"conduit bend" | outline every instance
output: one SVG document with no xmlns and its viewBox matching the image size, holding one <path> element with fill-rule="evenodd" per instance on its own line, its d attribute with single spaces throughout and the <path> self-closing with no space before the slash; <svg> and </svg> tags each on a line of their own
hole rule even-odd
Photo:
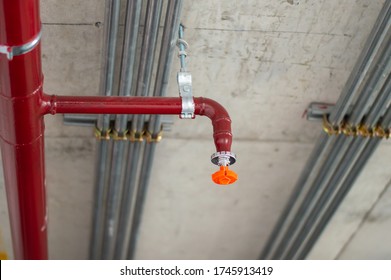
<svg viewBox="0 0 391 280">
<path fill-rule="evenodd" d="M 97 114 L 138 114 L 161 115 L 180 115 L 182 110 L 182 103 L 181 98 L 163 97 L 122 97 L 92 96 L 64 96 L 48 95 L 44 94 L 42 97 L 42 114 Z M 234 183 L 237 179 L 237 175 L 231 171 L 228 170 L 228 166 L 234 164 L 236 160 L 235 156 L 231 151 L 232 137 L 230 116 L 223 106 L 214 100 L 202 97 L 194 98 L 196 115 L 205 116 L 211 120 L 213 128 L 213 136 L 216 149 L 216 153 L 212 155 L 212 162 L 222 167 L 219 172 L 215 173 L 212 178 L 215 183 L 224 185 Z"/>
</svg>

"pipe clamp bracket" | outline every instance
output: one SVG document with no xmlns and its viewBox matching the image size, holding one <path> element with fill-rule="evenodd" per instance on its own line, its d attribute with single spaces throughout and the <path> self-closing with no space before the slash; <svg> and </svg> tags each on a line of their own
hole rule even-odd
<svg viewBox="0 0 391 280">
<path fill-rule="evenodd" d="M 42 32 L 40 31 L 37 35 L 37 36 L 27 43 L 22 45 L 14 46 L 0 45 L 0 54 L 5 54 L 8 60 L 12 60 L 14 56 L 17 56 L 25 54 L 29 52 L 35 48 L 38 44 L 39 43 L 41 38 Z"/>
<path fill-rule="evenodd" d="M 236 161 L 236 156 L 234 153 L 226 151 L 220 151 L 222 152 L 217 152 L 211 155 L 211 162 L 216 165 L 221 166 L 226 166 L 233 165 Z"/>
<path fill-rule="evenodd" d="M 192 78 L 190 73 L 188 72 L 184 72 L 180 71 L 182 72 L 178 72 L 177 78 L 180 96 L 182 100 L 182 111 L 180 117 L 180 118 L 185 119 L 192 119 L 196 116 L 194 115 L 195 109 L 195 105 L 193 96 L 192 91 Z"/>
</svg>

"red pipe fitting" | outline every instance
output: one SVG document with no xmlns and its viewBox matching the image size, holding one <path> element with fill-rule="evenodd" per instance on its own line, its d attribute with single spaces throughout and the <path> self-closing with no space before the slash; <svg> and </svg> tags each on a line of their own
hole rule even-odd
<svg viewBox="0 0 391 280">
<path fill-rule="evenodd" d="M 213 136 L 217 152 L 231 152 L 232 137 L 231 126 L 231 121 L 230 117 L 228 113 L 222 105 L 212 99 L 200 97 L 198 98 L 194 98 L 195 106 L 195 114 L 208 117 L 212 121 L 213 131 L 214 131 Z"/>
<path fill-rule="evenodd" d="M 64 96 L 48 95 L 44 94 L 42 98 L 42 114 L 86 114 L 159 114 L 180 115 L 182 108 L 181 98 L 161 97 L 112 97 L 90 96 Z M 232 143 L 231 122 L 229 115 L 222 105 L 211 99 L 199 97 L 200 98 L 194 98 L 196 115 L 205 116 L 211 119 L 214 133 L 213 134 L 215 144 L 217 152 L 230 152 Z"/>
<path fill-rule="evenodd" d="M 108 97 L 90 96 L 86 97 L 78 96 L 54 96 L 44 95 L 42 99 L 42 114 L 68 113 L 89 114 L 165 114 L 180 115 L 182 111 L 182 102 L 181 98 L 158 97 Z M 216 101 L 206 98 L 194 98 L 195 110 L 195 115 L 205 116 L 211 119 L 213 130 L 213 137 L 217 152 L 212 155 L 211 162 L 222 167 L 220 170 L 212 175 L 212 179 L 215 183 L 223 185 L 231 184 L 237 180 L 237 175 L 232 171 L 228 170 L 228 166 L 234 164 L 236 160 L 236 156 L 231 151 L 232 138 L 231 127 L 231 120 L 227 111 Z"/>
</svg>

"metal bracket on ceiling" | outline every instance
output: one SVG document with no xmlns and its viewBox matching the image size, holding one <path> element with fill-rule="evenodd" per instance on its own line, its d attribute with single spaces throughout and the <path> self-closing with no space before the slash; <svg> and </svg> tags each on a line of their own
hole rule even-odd
<svg viewBox="0 0 391 280">
<path fill-rule="evenodd" d="M 148 142 L 159 142 L 162 138 L 162 132 L 170 131 L 173 124 L 173 120 L 168 116 L 162 116 L 162 123 L 160 132 L 156 136 L 152 136 L 147 130 L 143 131 L 126 131 L 126 133 L 119 135 L 113 126 L 108 131 L 104 132 L 97 128 L 98 117 L 97 115 L 81 114 L 64 114 L 63 119 L 64 125 L 77 126 L 89 126 L 95 128 L 94 133 L 97 138 L 103 140 L 129 140 L 132 142 L 140 142 L 144 141 L 144 138 Z M 115 115 L 110 115 L 110 122 L 114 124 Z M 131 127 L 131 120 L 129 120 L 127 126 L 127 127 Z M 144 126 L 144 127 L 148 127 L 148 120 L 146 120 Z"/>
<path fill-rule="evenodd" d="M 1 54 L 5 54 L 8 60 L 12 60 L 14 56 L 17 56 L 25 54 L 29 52 L 35 48 L 38 44 L 41 38 L 42 32 L 40 32 L 36 35 L 37 36 L 27 43 L 22 45 L 14 46 L 0 45 L 0 52 Z"/>
<path fill-rule="evenodd" d="M 305 112 L 306 116 L 306 119 L 310 121 L 319 121 L 319 122 L 323 121 L 324 115 L 329 115 L 333 109 L 334 108 L 334 104 L 325 103 L 317 102 L 311 102 L 309 106 Z"/>
<path fill-rule="evenodd" d="M 382 139 L 389 139 L 391 136 L 391 132 L 390 128 L 382 126 L 378 124 L 373 127 L 369 127 L 365 124 L 361 123 L 355 126 L 350 124 L 348 120 L 344 120 L 343 122 L 336 126 L 334 126 L 329 122 L 328 117 L 335 106 L 332 104 L 316 102 L 312 102 L 309 106 L 306 111 L 306 116 L 307 120 L 312 121 L 323 121 L 323 130 L 329 135 L 337 135 L 342 134 L 346 136 L 350 136 L 371 137 L 376 137 Z"/>
</svg>

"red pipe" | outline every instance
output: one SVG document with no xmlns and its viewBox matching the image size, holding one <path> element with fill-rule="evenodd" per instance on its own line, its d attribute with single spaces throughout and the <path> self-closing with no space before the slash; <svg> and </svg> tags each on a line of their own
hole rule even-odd
<svg viewBox="0 0 391 280">
<path fill-rule="evenodd" d="M 182 103 L 181 98 L 160 97 L 119 97 L 81 96 L 68 96 L 44 95 L 42 99 L 42 114 L 55 114 L 59 113 L 64 114 L 68 113 L 87 114 L 162 114 L 180 115 L 182 110 Z M 211 99 L 199 97 L 194 99 L 195 105 L 195 115 L 207 116 L 212 122 L 214 133 L 213 135 L 217 152 L 230 152 L 232 143 L 231 122 L 229 115 L 222 105 Z"/>
<path fill-rule="evenodd" d="M 14 255 L 15 259 L 47 259 L 47 242 L 44 163 L 44 140 L 43 135 L 44 129 L 43 118 L 40 108 L 40 100 L 42 93 L 41 53 L 39 45 L 24 55 L 16 56 L 10 61 L 5 54 L 0 54 L 0 137 L 5 183 L 13 241 Z M 39 34 L 40 30 L 39 6 L 38 0 L 0 0 L 0 46 L 18 46 L 29 42 Z"/>
<path fill-rule="evenodd" d="M 44 114 L 69 113 L 120 114 L 171 114 L 180 115 L 182 110 L 182 102 L 180 98 L 95 97 L 59 96 L 50 96 L 43 94 L 42 89 L 43 78 L 41 68 L 41 50 L 39 42 L 33 49 L 26 53 L 8 57 L 0 52 L 0 142 L 12 236 L 15 259 L 47 259 L 48 255 L 47 246 L 47 220 L 45 187 L 44 148 L 44 127 L 43 118 Z M 39 0 L 0 0 L 0 47 L 9 51 L 15 46 L 25 45 L 38 36 L 40 32 Z M 194 98 L 196 115 L 204 115 L 211 119 L 214 131 L 214 138 L 217 152 L 230 152 L 232 140 L 231 127 L 231 121 L 226 110 L 218 102 L 205 98 Z"/>
</svg>

